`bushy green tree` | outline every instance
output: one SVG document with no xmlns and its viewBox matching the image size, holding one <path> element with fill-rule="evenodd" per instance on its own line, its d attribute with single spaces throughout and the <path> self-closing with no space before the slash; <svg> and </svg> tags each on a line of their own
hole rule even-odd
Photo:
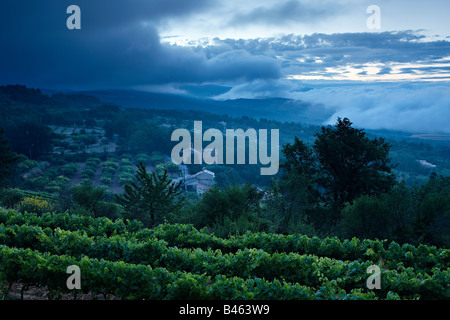
<svg viewBox="0 0 450 320">
<path fill-rule="evenodd" d="M 261 212 L 260 202 L 264 195 L 264 193 L 254 186 L 247 184 L 242 186 L 236 185 L 225 188 L 214 187 L 204 194 L 201 200 L 196 206 L 194 221 L 196 226 L 201 227 L 206 227 L 212 232 L 218 236 L 224 237 L 238 233 L 243 233 L 248 230 L 255 231 L 266 231 L 268 227 L 267 221 L 263 219 Z"/>
<path fill-rule="evenodd" d="M 419 242 L 424 243 L 432 244 L 444 247 L 450 247 L 450 177 L 440 176 L 432 173 L 428 182 L 424 185 L 415 187 L 414 194 L 416 205 L 413 230 L 414 234 Z"/>
<path fill-rule="evenodd" d="M 395 183 L 395 177 L 392 171 L 393 167 L 390 162 L 389 154 L 390 146 L 383 138 L 370 139 L 363 130 L 353 128 L 349 118 L 339 119 L 333 127 L 323 127 L 316 137 L 314 144 L 314 150 L 317 157 L 321 176 L 319 182 L 320 186 L 324 188 L 324 194 L 336 213 L 346 204 L 363 195 L 377 195 L 390 191 Z"/>
<path fill-rule="evenodd" d="M 90 183 L 83 183 L 80 185 L 72 187 L 72 198 L 77 206 L 73 212 L 84 215 L 89 215 L 95 217 L 107 217 L 111 219 L 114 219 L 122 217 L 122 212 L 123 210 L 121 206 L 113 202 L 106 201 L 105 189 L 99 187 L 95 187 Z"/>
<path fill-rule="evenodd" d="M 75 203 L 93 212 L 95 211 L 96 204 L 104 199 L 104 193 L 103 189 L 94 187 L 92 184 L 87 183 L 83 183 L 72 188 L 72 197 Z"/>
<path fill-rule="evenodd" d="M 402 183 L 395 186 L 390 192 L 376 196 L 364 195 L 354 200 L 352 204 L 348 204 L 342 211 L 342 220 L 340 224 L 341 235 L 347 238 L 351 237 L 389 239 L 401 243 L 422 244 L 429 244 L 441 247 L 450 247 L 450 178 L 432 174 L 426 184 L 410 187 Z"/>
<path fill-rule="evenodd" d="M 181 187 L 181 182 L 175 183 L 169 179 L 166 171 L 161 175 L 147 172 L 144 165 L 140 162 L 135 177 L 137 182 L 131 182 L 124 186 L 125 192 L 121 195 L 116 195 L 116 201 L 124 207 L 127 218 L 136 219 L 140 220 L 147 226 L 151 227 L 162 222 L 176 212 L 182 206 L 183 197 L 179 197 L 182 193 Z"/>
<path fill-rule="evenodd" d="M 389 156 L 390 145 L 381 138 L 369 139 L 363 130 L 353 128 L 351 122 L 347 119 L 339 119 L 333 127 L 322 127 L 311 147 L 296 137 L 293 144 L 284 144 L 282 151 L 283 157 L 280 162 L 282 175 L 279 180 L 273 183 L 269 199 L 272 203 L 272 209 L 278 216 L 273 219 L 278 225 L 277 232 L 292 232 L 292 225 L 300 221 L 302 227 L 311 225 L 327 234 L 334 232 L 337 224 L 341 218 L 341 211 L 347 204 L 364 195 L 378 195 L 389 192 L 396 182 Z"/>
<path fill-rule="evenodd" d="M 389 210 L 385 202 L 375 196 L 365 195 L 355 200 L 352 204 L 348 204 L 342 211 L 343 217 L 341 223 L 341 227 L 343 231 L 343 237 L 348 238 L 357 237 L 363 239 L 384 239 L 390 235 L 391 228 Z"/>
<path fill-rule="evenodd" d="M 271 205 L 274 205 L 280 217 L 277 232 L 284 233 L 289 231 L 293 231 L 291 227 L 301 221 L 304 224 L 309 224 L 314 218 L 313 210 L 319 204 L 320 194 L 316 188 L 317 172 L 317 166 L 315 157 L 311 148 L 301 141 L 296 136 L 294 144 L 285 144 L 282 150 L 283 158 L 280 162 L 282 173 L 280 180 L 272 184 L 270 201 L 271 199 Z"/>
</svg>

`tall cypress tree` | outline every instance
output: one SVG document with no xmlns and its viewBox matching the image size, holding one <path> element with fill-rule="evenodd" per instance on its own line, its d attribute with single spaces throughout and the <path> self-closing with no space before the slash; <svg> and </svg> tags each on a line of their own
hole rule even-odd
<svg viewBox="0 0 450 320">
<path fill-rule="evenodd" d="M 0 128 L 0 189 L 5 186 L 8 179 L 14 171 L 14 164 L 18 161 L 19 157 L 16 153 L 12 152 L 9 143 L 7 139 L 4 135 L 4 130 Z"/>
</svg>

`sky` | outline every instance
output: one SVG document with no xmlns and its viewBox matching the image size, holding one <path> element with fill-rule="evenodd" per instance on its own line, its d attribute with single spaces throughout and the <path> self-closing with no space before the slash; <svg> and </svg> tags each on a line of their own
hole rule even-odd
<svg viewBox="0 0 450 320">
<path fill-rule="evenodd" d="M 57 0 L 16 0 L 0 2 L 0 84 L 24 84 L 31 87 L 66 90 L 109 89 L 134 89 L 181 93 L 183 84 L 213 84 L 230 86 L 231 90 L 214 98 L 221 99 L 283 97 L 324 105 L 336 113 L 327 122 L 334 123 L 337 116 L 347 116 L 358 126 L 374 129 L 404 130 L 419 133 L 450 133 L 450 127 L 446 120 L 450 118 L 450 1 L 446 0 L 369 0 L 257 0 L 133 0 Z M 71 14 L 65 11 L 71 5 L 76 5 L 81 9 L 80 29 L 68 30 L 66 23 Z M 367 21 L 374 13 L 366 10 L 373 4 L 380 9 L 379 29 L 369 28 Z"/>
</svg>

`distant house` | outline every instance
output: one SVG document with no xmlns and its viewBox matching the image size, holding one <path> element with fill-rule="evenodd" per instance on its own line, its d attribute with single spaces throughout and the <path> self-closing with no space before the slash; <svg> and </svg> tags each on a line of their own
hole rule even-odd
<svg viewBox="0 0 450 320">
<path fill-rule="evenodd" d="M 193 175 L 185 175 L 187 176 L 178 179 L 183 181 L 182 185 L 185 191 L 189 191 L 196 192 L 200 195 L 206 192 L 215 185 L 214 179 L 215 175 L 214 172 L 212 172 L 203 168 L 203 170 Z"/>
</svg>

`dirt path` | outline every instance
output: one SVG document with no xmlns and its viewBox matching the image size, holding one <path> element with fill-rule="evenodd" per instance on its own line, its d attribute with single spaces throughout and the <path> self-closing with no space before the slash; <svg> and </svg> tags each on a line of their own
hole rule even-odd
<svg viewBox="0 0 450 320">
<path fill-rule="evenodd" d="M 49 290 L 45 287 L 30 286 L 23 294 L 23 300 L 48 300 Z M 22 296 L 21 291 L 24 285 L 20 283 L 14 283 L 12 286 L 8 295 L 6 298 L 8 300 L 21 300 Z M 94 296 L 91 294 L 77 294 L 77 300 L 105 300 L 105 297 L 102 295 Z M 71 294 L 65 294 L 61 296 L 61 300 L 74 300 L 74 296 Z M 115 300 L 115 297 L 107 297 L 108 299 Z"/>
<path fill-rule="evenodd" d="M 78 170 L 74 177 L 71 180 L 70 187 L 72 187 L 81 183 L 82 179 L 81 178 L 81 174 L 85 167 L 85 163 L 83 162 L 81 163 L 76 163 L 78 167 Z"/>
</svg>

